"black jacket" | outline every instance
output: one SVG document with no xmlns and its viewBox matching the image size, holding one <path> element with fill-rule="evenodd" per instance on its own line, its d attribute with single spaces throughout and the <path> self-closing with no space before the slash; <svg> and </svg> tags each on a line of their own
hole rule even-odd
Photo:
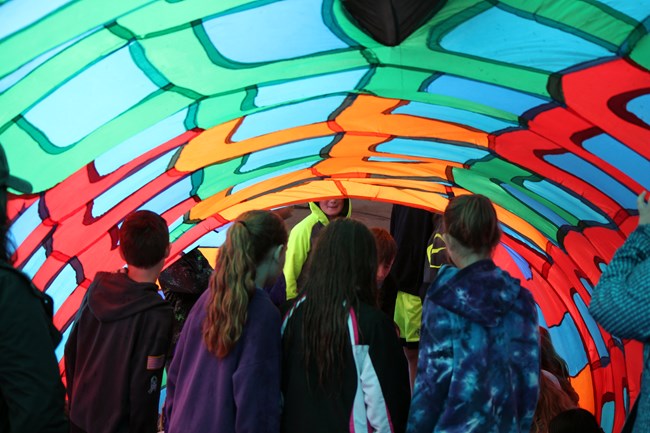
<svg viewBox="0 0 650 433">
<path fill-rule="evenodd" d="M 172 310 L 169 304 L 157 294 L 157 286 L 152 283 L 139 283 L 130 279 L 126 273 L 107 273 L 99 272 L 89 288 L 78 314 L 65 348 L 65 357 L 67 384 L 70 406 L 71 431 L 116 433 L 121 432 L 156 432 L 160 391 L 164 363 L 170 347 L 172 323 Z"/>
<path fill-rule="evenodd" d="M 62 338 L 52 324 L 52 301 L 50 297 L 37 290 L 26 276 L 5 263 L 0 263 L 0 433 L 22 433 L 26 432 L 59 433 L 67 432 L 68 427 L 64 412 L 64 398 L 65 394 L 54 350 Z"/>
</svg>

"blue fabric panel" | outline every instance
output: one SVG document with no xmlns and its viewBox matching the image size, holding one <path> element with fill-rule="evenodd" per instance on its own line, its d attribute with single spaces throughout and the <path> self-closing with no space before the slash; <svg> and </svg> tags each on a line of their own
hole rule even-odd
<svg viewBox="0 0 650 433">
<path fill-rule="evenodd" d="M 518 126 L 518 124 L 509 122 L 474 112 L 444 106 L 429 104 L 418 102 L 411 102 L 407 105 L 401 106 L 394 110 L 392 114 L 406 114 L 426 118 L 455 123 L 464 126 L 468 126 L 486 132 L 492 132 L 511 127 Z"/>
<path fill-rule="evenodd" d="M 528 247 L 533 250 L 539 253 L 544 257 L 548 257 L 545 251 L 541 249 L 535 244 L 528 239 L 523 236 L 518 232 L 512 229 L 508 226 L 504 224 L 500 223 L 500 227 L 503 233 L 504 233 L 523 243 Z M 548 241 L 550 241 L 554 243 L 553 239 Z"/>
<path fill-rule="evenodd" d="M 156 159 L 114 185 L 109 189 L 95 198 L 91 212 L 93 217 L 99 217 L 105 213 L 136 191 L 142 188 L 157 177 L 166 172 L 167 169 L 176 150 L 171 150 Z"/>
<path fill-rule="evenodd" d="M 69 296 L 78 286 L 76 279 L 76 271 L 70 264 L 66 264 L 51 283 L 46 292 L 53 300 L 54 312 L 55 314 Z"/>
<path fill-rule="evenodd" d="M 534 182 L 525 180 L 523 186 L 535 193 L 545 198 L 552 203 L 556 204 L 582 221 L 593 221 L 604 224 L 609 222 L 602 214 L 597 212 L 575 197 L 568 192 L 553 184 L 545 180 Z"/>
<path fill-rule="evenodd" d="M 308 99 L 312 97 L 327 95 L 335 93 L 348 92 L 354 90 L 366 73 L 368 69 L 366 68 L 319 76 L 295 80 L 284 83 L 272 85 L 260 86 L 255 101 L 256 106 L 262 107 L 300 100 Z"/>
<path fill-rule="evenodd" d="M 49 14 L 74 0 L 14 0 L 3 4 L 0 8 L 0 39 L 4 38 L 35 23 Z"/>
<path fill-rule="evenodd" d="M 333 135 L 297 141 L 251 153 L 245 163 L 241 166 L 240 173 L 250 172 L 270 164 L 280 164 L 284 161 L 296 159 L 311 156 L 318 156 L 323 148 L 330 144 L 334 138 Z"/>
<path fill-rule="evenodd" d="M 240 12 L 214 18 L 204 23 L 204 27 L 214 47 L 225 57 L 235 62 L 246 63 L 266 62 L 294 58 L 337 49 L 348 48 L 348 46 L 330 31 L 323 22 L 321 13 L 322 1 L 287 0 L 272 3 Z"/>
<path fill-rule="evenodd" d="M 111 173 L 123 165 L 168 141 L 186 132 L 184 121 L 187 114 L 187 108 L 153 125 L 109 150 L 97 158 L 94 162 L 97 171 L 101 176 Z"/>
<path fill-rule="evenodd" d="M 311 161 L 288 167 L 283 168 L 277 171 L 271 172 L 261 176 L 253 178 L 243 182 L 236 185 L 232 188 L 232 193 L 235 193 L 246 188 L 264 181 L 273 178 L 289 173 L 297 171 L 314 166 L 317 162 Z"/>
<path fill-rule="evenodd" d="M 599 0 L 599 2 L 605 4 L 613 9 L 617 10 L 639 21 L 644 21 L 650 14 L 650 0 Z"/>
<path fill-rule="evenodd" d="M 549 332 L 554 346 L 559 355 L 567 362 L 570 376 L 574 377 L 582 371 L 588 365 L 588 359 L 584 350 L 584 345 L 576 325 L 570 314 L 566 312 L 560 324 L 549 328 Z"/>
<path fill-rule="evenodd" d="M 468 147 L 432 141 L 402 138 L 396 138 L 385 143 L 379 144 L 376 148 L 377 152 L 389 153 L 407 156 L 436 159 L 461 163 L 465 163 L 471 160 L 480 159 L 491 153 L 488 150 L 481 148 Z"/>
<path fill-rule="evenodd" d="M 161 214 L 167 211 L 190 197 L 190 193 L 193 187 L 190 176 L 186 176 L 166 189 L 138 208 L 138 210 L 148 210 L 156 213 Z"/>
<path fill-rule="evenodd" d="M 41 246 L 41 247 L 37 249 L 21 269 L 23 272 L 32 279 L 47 259 L 45 246 Z"/>
<path fill-rule="evenodd" d="M 501 187 L 520 201 L 550 221 L 559 228 L 565 225 L 570 225 L 566 220 L 546 206 L 517 188 L 502 182 Z"/>
<path fill-rule="evenodd" d="M 101 126 L 109 122 L 153 92 L 158 89 L 134 63 L 127 47 L 123 48 L 86 69 L 39 102 L 25 114 L 25 118 L 44 133 L 55 146 L 64 147 L 73 144 Z"/>
<path fill-rule="evenodd" d="M 588 307 L 582 298 L 577 292 L 573 296 L 573 300 L 581 315 L 586 325 L 598 352 L 599 358 L 609 358 L 609 352 L 606 345 L 599 328 L 595 321 L 589 312 Z"/>
<path fill-rule="evenodd" d="M 612 433 L 614 425 L 615 401 L 608 401 L 603 404 L 601 411 L 601 419 L 600 423 L 602 428 L 605 433 Z"/>
<path fill-rule="evenodd" d="M 526 280 L 530 280 L 532 277 L 532 272 L 529 263 L 519 254 L 514 250 L 504 243 L 500 243 L 506 250 L 509 254 L 523 275 Z"/>
<path fill-rule="evenodd" d="M 39 210 L 40 197 L 24 211 L 11 225 L 9 231 L 13 239 L 16 246 L 21 245 L 25 240 L 39 225 L 42 221 L 39 215 L 38 208 Z"/>
<path fill-rule="evenodd" d="M 454 97 L 478 103 L 518 115 L 520 115 L 532 108 L 548 102 L 547 100 L 525 93 L 490 84 L 450 75 L 442 75 L 430 83 L 426 90 L 428 93 Z"/>
<path fill-rule="evenodd" d="M 636 195 L 625 186 L 597 167 L 574 154 L 570 153 L 545 155 L 544 160 L 561 169 L 592 185 L 620 204 L 623 208 L 632 209 L 636 209 Z"/>
<path fill-rule="evenodd" d="M 245 117 L 242 123 L 232 137 L 232 141 L 239 141 L 273 132 L 289 129 L 299 126 L 312 124 L 327 121 L 328 117 L 345 101 L 345 96 L 330 96 L 275 108 L 251 114 Z"/>
<path fill-rule="evenodd" d="M 650 161 L 637 153 L 622 143 L 607 134 L 600 134 L 584 141 L 582 144 L 586 150 L 602 159 L 627 175 L 649 191 L 650 188 L 650 176 L 647 175 L 650 173 Z"/>
<path fill-rule="evenodd" d="M 440 45 L 450 51 L 463 53 L 495 61 L 499 61 L 516 65 L 534 68 L 550 72 L 556 72 L 584 62 L 588 62 L 596 59 L 613 56 L 613 53 L 600 46 L 567 32 L 543 25 L 533 20 L 526 19 L 497 8 L 493 7 L 459 25 L 442 38 Z"/>
<path fill-rule="evenodd" d="M 650 125 L 650 95 L 646 94 L 633 99 L 629 101 L 626 107 L 628 111 L 634 114 L 644 122 L 648 125 Z"/>
</svg>

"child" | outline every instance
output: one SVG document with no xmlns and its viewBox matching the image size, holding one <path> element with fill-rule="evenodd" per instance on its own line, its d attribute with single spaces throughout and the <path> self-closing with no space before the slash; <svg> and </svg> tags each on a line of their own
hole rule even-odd
<svg viewBox="0 0 650 433">
<path fill-rule="evenodd" d="M 285 319 L 283 327 L 283 372 L 282 387 L 284 398 L 284 409 L 282 415 L 282 431 L 322 433 L 354 431 L 404 432 L 410 396 L 406 363 L 391 319 L 376 308 L 376 295 L 377 257 L 375 241 L 370 231 L 362 223 L 349 219 L 336 219 L 324 229 L 313 251 L 314 266 L 310 270 L 305 283 L 303 295 L 299 297 Z"/>
<path fill-rule="evenodd" d="M 113 273 L 99 272 L 88 289 L 65 347 L 65 366 L 70 407 L 71 432 L 156 432 L 161 381 L 166 357 L 170 348 L 172 325 L 172 308 L 158 293 L 156 282 L 170 249 L 168 228 L 164 219 L 155 213 L 142 210 L 126 216 L 119 233 L 121 254 L 127 264 L 126 270 Z"/>
<path fill-rule="evenodd" d="M 208 289 L 199 299 L 190 313 L 181 334 L 169 371 L 165 409 L 165 429 L 166 433 L 189 432 L 212 432 L 229 433 L 240 432 L 277 433 L 279 429 L 281 348 L 280 343 L 280 313 L 262 287 L 274 281 L 282 270 L 287 239 L 287 233 L 282 219 L 272 212 L 256 210 L 244 213 L 233 222 L 218 256 L 215 271 L 211 276 Z"/>
<path fill-rule="evenodd" d="M 306 217 L 295 226 L 290 232 L 286 255 L 286 260 L 283 272 L 286 282 L 286 295 L 287 301 L 297 297 L 299 284 L 305 277 L 303 268 L 307 262 L 310 251 L 321 230 L 334 218 L 343 217 L 349 218 L 351 215 L 351 200 L 347 199 L 331 199 L 308 203 L 312 213 Z"/>
<path fill-rule="evenodd" d="M 395 302 L 397 294 L 395 290 L 395 284 L 387 284 L 385 288 L 393 290 L 384 290 L 384 282 L 389 275 L 394 261 L 397 254 L 397 245 L 395 241 L 388 231 L 382 228 L 375 227 L 370 229 L 376 241 L 378 262 L 377 275 L 378 300 L 379 306 L 392 320 L 394 316 Z"/>
<path fill-rule="evenodd" d="M 407 431 L 415 433 L 428 432 L 530 432 L 538 395 L 540 366 L 539 341 L 536 306 L 531 294 L 506 272 L 498 268 L 491 258 L 501 236 L 495 209 L 487 197 L 479 195 L 462 195 L 451 200 L 443 215 L 445 231 L 443 237 L 449 257 L 457 267 L 443 266 L 427 293 L 423 312 L 418 367 Z"/>
</svg>

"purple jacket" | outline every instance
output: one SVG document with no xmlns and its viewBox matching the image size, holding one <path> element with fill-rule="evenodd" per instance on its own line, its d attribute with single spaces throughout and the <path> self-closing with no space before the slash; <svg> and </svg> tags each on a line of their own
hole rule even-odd
<svg viewBox="0 0 650 433">
<path fill-rule="evenodd" d="M 224 359 L 219 359 L 208 351 L 203 339 L 203 322 L 205 318 L 209 291 L 204 292 L 193 308 L 182 330 L 169 371 L 167 385 L 167 396 L 165 404 L 165 429 L 167 433 L 216 431 L 224 433 L 234 432 L 277 433 L 279 429 L 281 395 L 280 390 L 281 353 L 280 314 L 271 301 L 268 294 L 258 288 L 249 303 L 247 318 L 242 335 L 232 351 Z"/>
</svg>

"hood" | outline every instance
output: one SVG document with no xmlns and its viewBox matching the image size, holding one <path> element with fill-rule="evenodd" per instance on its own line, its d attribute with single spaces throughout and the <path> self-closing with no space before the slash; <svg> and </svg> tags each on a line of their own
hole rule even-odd
<svg viewBox="0 0 650 433">
<path fill-rule="evenodd" d="M 109 322 L 116 321 L 155 307 L 166 302 L 158 293 L 158 286 L 153 283 L 141 283 L 131 280 L 125 272 L 113 273 L 98 272 L 88 291 L 88 305 L 91 312 L 100 322 Z"/>
<path fill-rule="evenodd" d="M 309 202 L 309 207 L 312 213 L 317 216 L 319 222 L 324 225 L 328 225 L 329 220 L 325 214 L 317 203 L 318 202 Z M 341 212 L 340 217 L 351 218 L 351 200 L 348 198 L 344 198 L 344 203 L 343 208 Z"/>
<path fill-rule="evenodd" d="M 433 302 L 471 321 L 486 327 L 493 327 L 498 325 L 505 314 L 509 312 L 519 297 L 521 289 L 519 281 L 495 265 L 492 260 L 481 260 L 460 270 L 450 266 L 443 266 L 440 271 L 432 289 L 431 298 Z"/>
</svg>

